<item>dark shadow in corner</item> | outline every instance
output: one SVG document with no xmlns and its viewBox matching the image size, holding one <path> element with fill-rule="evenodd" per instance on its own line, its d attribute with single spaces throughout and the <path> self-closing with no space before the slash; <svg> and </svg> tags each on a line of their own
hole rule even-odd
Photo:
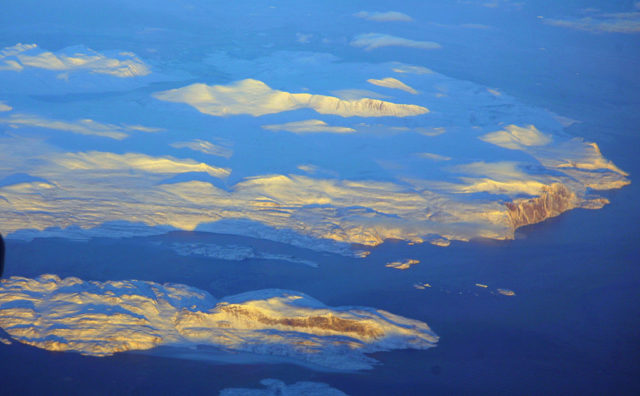
<svg viewBox="0 0 640 396">
<path fill-rule="evenodd" d="M 0 235 L 0 278 L 1 278 L 3 273 L 4 267 L 5 248 L 4 241 L 1 234 Z"/>
</svg>

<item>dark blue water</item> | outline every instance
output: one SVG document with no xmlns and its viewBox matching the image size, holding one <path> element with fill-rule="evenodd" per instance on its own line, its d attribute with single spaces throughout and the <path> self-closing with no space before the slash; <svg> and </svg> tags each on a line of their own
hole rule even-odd
<svg viewBox="0 0 640 396">
<path fill-rule="evenodd" d="M 616 193 L 612 204 L 599 211 L 576 210 L 539 225 L 524 228 L 516 241 L 457 243 L 447 248 L 389 242 L 374 250 L 366 260 L 347 259 L 327 254 L 318 269 L 256 260 L 245 263 L 216 263 L 200 258 L 184 258 L 145 247 L 143 240 L 117 242 L 106 240 L 81 243 L 58 240 L 36 240 L 28 244 L 9 242 L 7 275 L 36 276 L 47 267 L 63 276 L 81 273 L 88 279 L 113 279 L 127 267 L 131 278 L 181 282 L 209 290 L 217 297 L 263 287 L 279 287 L 303 291 L 331 305 L 363 305 L 386 309 L 394 313 L 426 321 L 442 337 L 438 347 L 425 351 L 399 351 L 374 354 L 381 364 L 371 371 L 343 374 L 319 373 L 291 365 L 248 365 L 226 366 L 211 363 L 126 354 L 105 358 L 94 358 L 42 351 L 16 344 L 0 348 L 4 394 L 75 393 L 135 394 L 148 393 L 173 394 L 213 393 L 225 387 L 256 386 L 261 378 L 274 377 L 289 383 L 304 380 L 325 382 L 350 394 L 450 394 L 455 393 L 564 394 L 636 394 L 640 389 L 640 341 L 637 330 L 640 320 L 640 271 L 633 217 L 629 215 L 635 194 L 633 185 Z M 419 258 L 421 263 L 404 272 L 384 267 L 385 262 L 399 257 Z M 512 297 L 490 293 L 498 287 L 513 289 L 517 295 Z M 411 287 L 417 280 L 430 283 L 432 287 L 420 291 Z M 61 248 L 72 253 L 65 257 L 50 259 Z M 489 289 L 476 288 L 475 283 L 488 284 Z"/>
</svg>

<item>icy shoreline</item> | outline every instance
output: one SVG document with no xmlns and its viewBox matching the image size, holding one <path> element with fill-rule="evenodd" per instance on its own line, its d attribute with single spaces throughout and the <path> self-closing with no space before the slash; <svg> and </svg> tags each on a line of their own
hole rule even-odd
<svg viewBox="0 0 640 396">
<path fill-rule="evenodd" d="M 71 351 L 94 356 L 106 356 L 125 351 L 148 350 L 160 346 L 194 347 L 198 345 L 209 346 L 225 351 L 280 357 L 338 370 L 357 370 L 371 368 L 375 361 L 367 353 L 396 349 L 427 349 L 436 345 L 438 338 L 426 323 L 398 316 L 385 311 L 362 307 L 329 307 L 302 293 L 276 289 L 259 290 L 227 297 L 217 300 L 205 291 L 178 284 L 161 284 L 136 280 L 99 282 L 70 278 L 61 279 L 55 275 L 43 275 L 35 279 L 13 277 L 0 281 L 0 326 L 16 341 L 53 351 Z"/>
</svg>

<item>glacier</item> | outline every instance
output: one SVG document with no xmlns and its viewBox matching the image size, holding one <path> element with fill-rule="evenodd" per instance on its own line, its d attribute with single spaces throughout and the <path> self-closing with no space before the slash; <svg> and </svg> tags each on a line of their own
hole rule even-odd
<svg viewBox="0 0 640 396">
<path fill-rule="evenodd" d="M 630 183 L 628 174 L 604 157 L 597 144 L 566 135 L 561 117 L 546 110 L 526 105 L 503 93 L 417 66 L 397 62 L 381 63 L 347 62 L 331 54 L 299 51 L 278 51 L 251 59 L 233 56 L 230 52 L 216 50 L 203 56 L 202 64 L 225 77 L 212 82 L 190 75 L 191 85 L 183 82 L 190 65 L 157 63 L 126 51 L 96 52 L 80 46 L 53 52 L 34 46 L 5 47 L 4 63 L 22 59 L 23 68 L 1 68 L 0 80 L 31 93 L 41 92 L 33 78 L 52 80 L 52 88 L 64 83 L 57 94 L 47 91 L 51 110 L 45 111 L 35 102 L 26 100 L 11 88 L 2 98 L 0 149 L 4 154 L 0 171 L 0 191 L 0 221 L 9 238 L 28 239 L 38 236 L 88 237 L 160 234 L 166 230 L 211 231 L 263 238 L 324 251 L 341 251 L 350 256 L 391 239 L 442 246 L 478 238 L 513 239 L 517 228 L 536 223 L 575 208 L 599 209 L 609 201 L 598 192 L 620 188 Z M 107 106 L 114 115 L 108 120 L 65 106 L 66 100 L 78 100 L 74 76 L 90 80 L 83 101 L 98 114 Z M 125 74 L 121 70 L 133 61 L 142 73 Z M 70 81 L 59 80 L 54 73 L 70 72 Z M 115 93 L 113 97 L 93 95 L 101 90 Z M 109 64 L 116 68 L 107 72 L 99 67 Z M 26 177 L 16 178 L 17 169 Z M 133 100 L 120 101 L 123 94 Z"/>
<path fill-rule="evenodd" d="M 92 356 L 106 356 L 121 352 L 147 350 L 160 347 L 175 347 L 178 355 L 184 356 L 183 348 L 210 347 L 223 354 L 251 353 L 256 355 L 286 358 L 293 362 L 333 370 L 358 370 L 371 368 L 376 362 L 368 353 L 397 349 L 427 349 L 435 346 L 439 338 L 426 323 L 372 308 L 351 306 L 329 307 L 311 297 L 299 292 L 275 289 L 258 290 L 217 299 L 207 292 L 184 285 L 132 280 L 97 282 L 71 277 L 61 279 L 56 275 L 46 274 L 35 278 L 13 277 L 0 281 L 0 327 L 16 341 L 51 351 L 70 351 Z"/>
</svg>

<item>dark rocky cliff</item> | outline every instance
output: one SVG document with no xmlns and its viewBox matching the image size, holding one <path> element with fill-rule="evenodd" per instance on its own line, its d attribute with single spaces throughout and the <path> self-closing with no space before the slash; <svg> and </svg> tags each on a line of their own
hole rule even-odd
<svg viewBox="0 0 640 396">
<path fill-rule="evenodd" d="M 581 206 L 581 199 L 579 198 L 563 184 L 559 183 L 554 183 L 544 189 L 543 193 L 539 196 L 534 198 L 517 200 L 505 203 L 514 229 L 523 226 L 537 223 L 549 218 L 554 217 L 568 210 Z"/>
</svg>

